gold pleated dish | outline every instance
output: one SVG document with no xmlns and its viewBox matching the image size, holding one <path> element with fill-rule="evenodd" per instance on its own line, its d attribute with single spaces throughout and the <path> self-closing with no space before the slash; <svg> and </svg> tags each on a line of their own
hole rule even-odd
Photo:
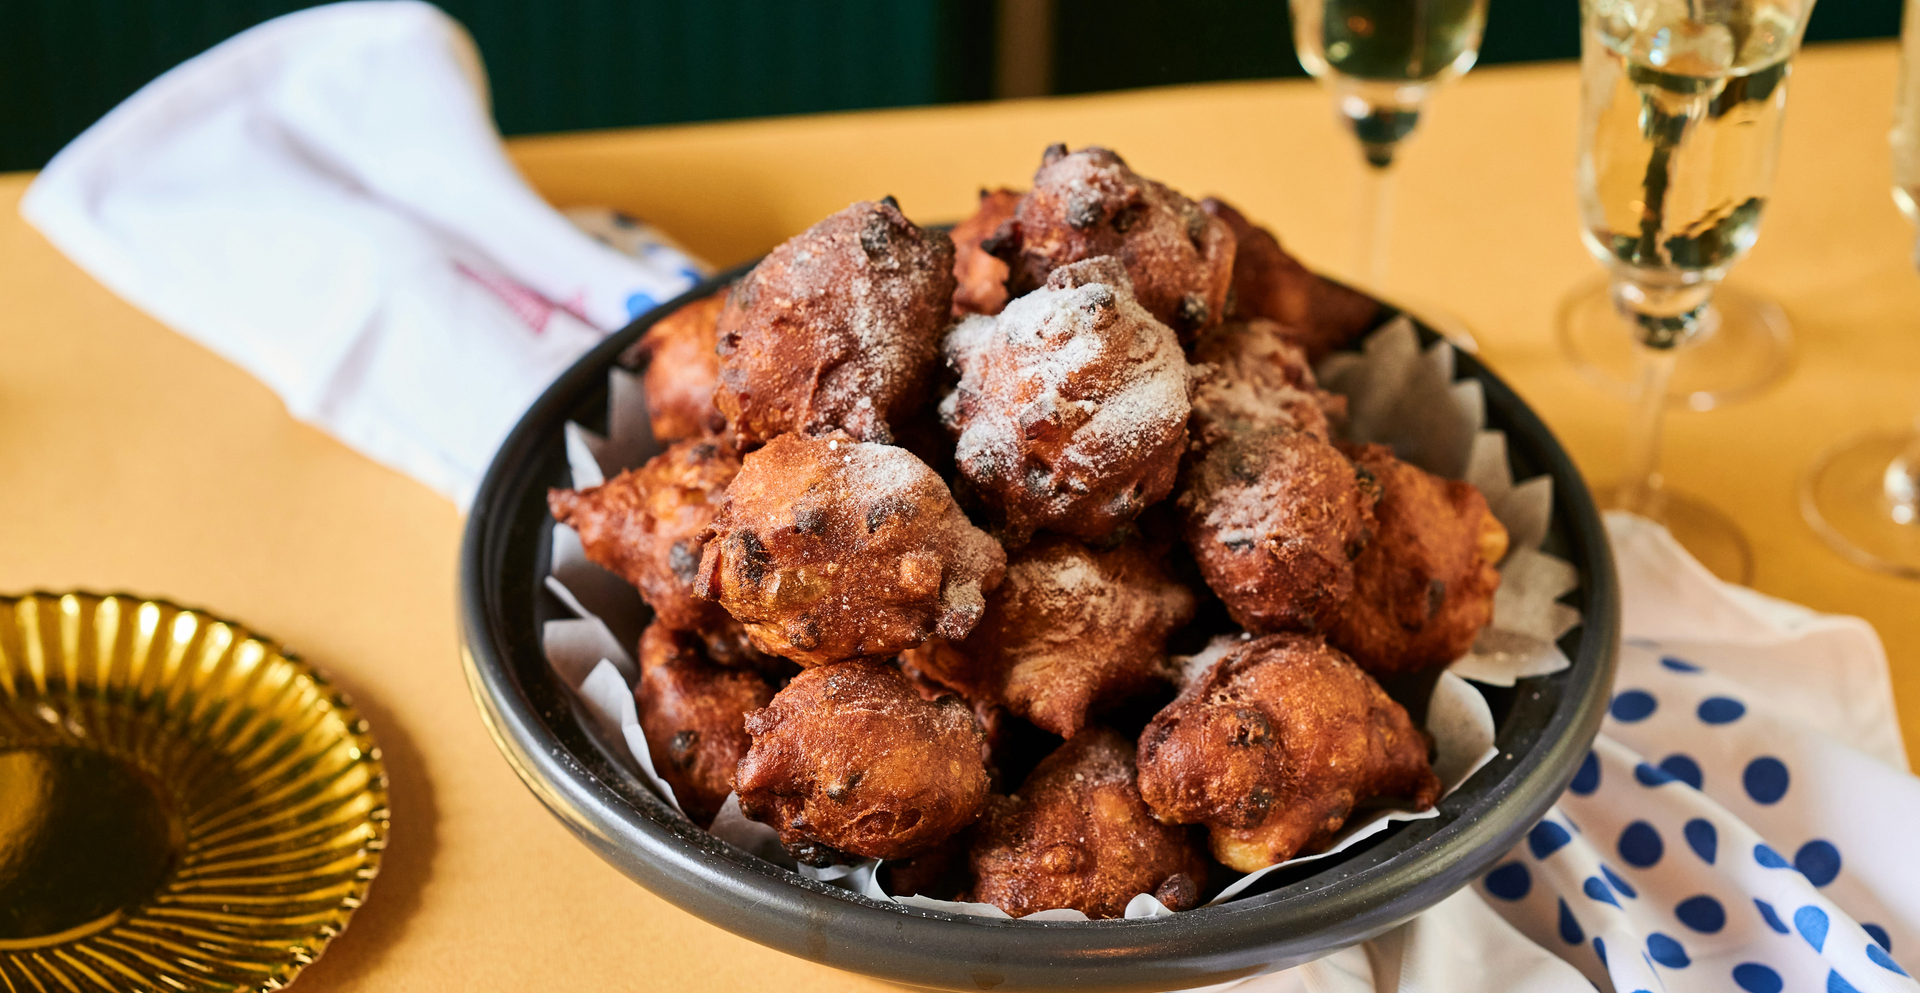
<svg viewBox="0 0 1920 993">
<path fill-rule="evenodd" d="M 265 990 L 283 987 L 343 929 L 377 871 L 388 828 L 386 781 L 378 749 L 348 702 L 305 663 L 237 624 L 160 601 L 77 593 L 0 597 L 0 991 Z"/>
</svg>

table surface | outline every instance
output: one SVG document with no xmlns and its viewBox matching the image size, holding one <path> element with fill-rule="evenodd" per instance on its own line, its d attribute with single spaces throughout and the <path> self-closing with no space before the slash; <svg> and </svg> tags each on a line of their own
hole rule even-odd
<svg viewBox="0 0 1920 993">
<path fill-rule="evenodd" d="M 0 482 L 0 590 L 126 590 L 208 607 L 279 638 L 335 675 L 374 725 L 392 775 L 393 841 L 368 904 L 296 988 L 310 991 L 587 988 L 840 990 L 883 986 L 763 948 L 685 914 L 631 883 L 576 842 L 519 783 L 488 740 L 463 684 L 456 639 L 454 566 L 462 521 L 449 503 L 292 419 L 263 385 L 118 299 L 52 249 L 13 209 L 30 175 L 0 177 Z M 851 201 L 891 193 L 919 220 L 963 217 L 979 185 L 1024 185 L 1047 143 L 1108 144 L 1140 171 L 1192 194 L 1226 193 L 1310 263 L 1341 273 L 1358 207 L 1359 155 L 1311 83 L 1209 85 L 1094 97 L 533 138 L 509 144 L 532 183 L 558 205 L 609 204 L 655 221 L 718 264 L 748 259 Z M 1746 405 L 1670 419 L 1669 479 L 1730 513 L 1753 541 L 1759 590 L 1822 610 L 1866 616 L 1885 638 L 1909 742 L 1920 739 L 1920 585 L 1856 569 L 1823 546 L 1797 516 L 1796 483 L 1821 448 L 1863 429 L 1898 426 L 1920 409 L 1920 283 L 1908 259 L 1912 233 L 1890 202 L 1887 136 L 1897 60 L 1889 43 L 1809 48 L 1796 69 L 1778 185 L 1758 247 L 1733 277 L 1780 300 L 1798 334 L 1795 368 L 1780 388 Z M 1573 185 L 1578 77 L 1570 64 L 1482 70 L 1441 94 L 1403 161 L 1396 193 L 1391 286 L 1467 322 L 1491 364 L 1545 417 L 1591 479 L 1608 479 L 1622 455 L 1624 406 L 1576 376 L 1557 349 L 1551 325 L 1560 298 L 1598 271 L 1578 241 Z"/>
</svg>

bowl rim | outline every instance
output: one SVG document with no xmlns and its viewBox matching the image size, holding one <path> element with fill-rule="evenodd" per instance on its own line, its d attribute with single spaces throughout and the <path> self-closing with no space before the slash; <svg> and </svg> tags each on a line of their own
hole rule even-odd
<svg viewBox="0 0 1920 993">
<path fill-rule="evenodd" d="M 568 368 L 524 413 L 495 454 L 468 513 L 459 563 L 461 657 L 470 690 L 490 737 L 523 782 L 549 810 L 604 860 L 671 903 L 727 930 L 802 958 L 892 981 L 945 988 L 1162 990 L 1223 982 L 1304 962 L 1375 936 L 1459 890 L 1509 851 L 1561 794 L 1588 752 L 1606 710 L 1620 639 L 1619 587 L 1604 525 L 1573 461 L 1525 402 L 1471 354 L 1456 349 L 1455 379 L 1476 378 L 1485 390 L 1488 418 L 1508 435 L 1510 459 L 1524 450 L 1554 482 L 1554 530 L 1565 536 L 1586 593 L 1566 686 L 1530 748 L 1505 754 L 1506 773 L 1471 804 L 1397 853 L 1358 867 L 1345 863 L 1258 897 L 1142 921 L 1040 922 L 954 915 L 876 901 L 799 876 L 716 840 L 674 813 L 630 772 L 605 759 L 581 728 L 536 704 L 516 674 L 515 659 L 545 661 L 538 637 L 516 637 L 512 615 L 527 606 L 502 602 L 498 563 L 512 542 L 530 538 L 514 513 L 524 507 L 530 466 L 585 400 L 605 389 L 608 372 L 649 326 L 682 305 L 722 289 L 751 267 L 752 262 L 707 279 L 613 333 Z M 1408 313 L 1426 344 L 1439 335 Z M 1383 323 L 1399 311 L 1383 302 Z"/>
</svg>

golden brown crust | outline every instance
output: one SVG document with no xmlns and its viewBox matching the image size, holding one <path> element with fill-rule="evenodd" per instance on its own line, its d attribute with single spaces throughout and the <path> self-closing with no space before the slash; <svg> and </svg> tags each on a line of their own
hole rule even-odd
<svg viewBox="0 0 1920 993">
<path fill-rule="evenodd" d="M 1336 447 L 1308 433 L 1280 427 L 1235 433 L 1198 452 L 1183 475 L 1178 505 L 1185 537 L 1204 578 L 1238 624 L 1251 631 L 1319 631 L 1331 623 L 1354 589 L 1354 560 L 1371 537 L 1376 489 Z"/>
<path fill-rule="evenodd" d="M 1043 288 L 1010 303 L 998 317 L 970 317 L 949 332 L 942 348 L 961 380 L 939 407 L 943 421 L 956 438 L 955 461 L 972 490 L 997 518 L 1009 543 L 1017 545 L 1041 528 L 1086 538 L 1101 538 L 1171 491 L 1187 436 L 1189 369 L 1172 331 L 1145 312 L 1133 298 L 1126 273 L 1115 260 L 1103 256 L 1054 269 Z"/>
<path fill-rule="evenodd" d="M 747 714 L 746 728 L 753 741 L 734 778 L 743 814 L 777 828 L 783 844 L 801 861 L 818 865 L 854 857 L 893 859 L 924 853 L 975 821 L 987 796 L 987 774 L 981 759 L 981 737 L 967 706 L 956 697 L 925 701 L 890 662 L 854 661 L 809 669 L 794 678 L 764 709 Z"/>
<path fill-rule="evenodd" d="M 718 322 L 719 380 L 715 401 L 745 450 L 788 431 L 819 435 L 840 428 L 859 440 L 890 442 L 891 425 L 923 401 L 937 359 L 939 335 L 948 322 L 954 286 L 952 242 L 946 234 L 915 227 L 889 199 L 856 203 L 827 218 L 772 251 L 731 289 Z"/>
<path fill-rule="evenodd" d="M 1118 918 L 1138 893 L 1155 894 L 1173 911 L 1195 907 L 1207 874 L 1205 859 L 1190 829 L 1156 822 L 1139 794 L 1132 744 L 1108 728 L 1091 728 L 1054 750 L 1031 774 L 1016 796 L 992 798 L 975 832 L 968 859 L 976 880 L 968 900 L 990 903 L 1016 917 L 1054 908 L 1076 909 L 1095 919 Z"/>
<path fill-rule="evenodd" d="M 1397 459 L 1382 445 L 1349 446 L 1354 463 L 1370 472 L 1379 481 L 1383 495 L 1375 507 L 1374 539 L 1355 561 L 1355 591 L 1327 628 L 1327 638 L 1370 672 L 1382 676 L 1446 665 L 1465 654 L 1492 617 L 1494 595 L 1500 580 L 1496 565 L 1507 549 L 1507 535 L 1478 489 L 1465 482 L 1442 479 Z"/>
<path fill-rule="evenodd" d="M 1193 618 L 1196 602 L 1192 592 L 1172 578 L 1161 565 L 1158 551 L 1133 538 L 1101 551 L 1066 537 L 1044 536 L 1010 558 L 1005 581 L 988 598 L 987 613 L 959 652 L 975 661 L 962 668 L 941 657 L 932 664 L 953 670 L 958 685 L 975 684 L 983 676 L 997 681 L 990 692 L 1012 712 L 1057 735 L 1073 738 L 1094 714 L 1171 683 L 1175 677 L 1166 653 L 1167 636 Z"/>
<path fill-rule="evenodd" d="M 739 456 L 720 438 L 686 440 L 673 444 L 639 468 L 626 471 L 600 485 L 583 490 L 550 490 L 547 499 L 554 519 L 578 531 L 588 559 L 633 583 L 664 625 L 677 630 L 722 632 L 732 620 L 719 606 L 694 597 L 693 587 L 701 557 L 702 535 L 719 509 L 728 486 L 741 467 Z"/>
<path fill-rule="evenodd" d="M 1230 227 L 1238 239 L 1232 274 L 1233 315 L 1243 319 L 1259 317 L 1273 320 L 1316 362 L 1330 352 L 1348 344 L 1379 321 L 1380 304 L 1369 296 L 1316 275 L 1285 251 L 1270 230 L 1254 225 L 1226 202 L 1211 197 L 1201 202 L 1201 208 Z"/>
<path fill-rule="evenodd" d="M 1189 430 L 1199 445 L 1209 445 L 1235 432 L 1272 427 L 1285 427 L 1303 431 L 1325 440 L 1333 438 L 1332 425 L 1346 419 L 1346 398 L 1320 389 L 1304 351 L 1288 340 L 1280 324 L 1261 318 L 1228 321 L 1208 331 L 1193 346 L 1191 358 L 1198 372 L 1193 392 L 1193 419 Z"/>
<path fill-rule="evenodd" d="M 1213 856 L 1227 867 L 1247 873 L 1323 847 L 1346 821 L 1356 804 L 1377 797 L 1398 798 L 1424 810 L 1437 801 L 1441 788 L 1428 763 L 1428 741 L 1399 706 L 1357 665 L 1313 636 L 1272 635 L 1240 644 L 1198 677 L 1146 727 L 1138 744 L 1141 794 L 1159 821 L 1208 826 Z"/>
<path fill-rule="evenodd" d="M 1003 189 L 980 191 L 978 208 L 974 214 L 954 227 L 952 233 L 955 249 L 954 270 L 957 284 L 953 299 L 952 313 L 956 318 L 971 313 L 990 315 L 999 313 L 1009 299 L 1006 283 L 1009 272 L 1007 264 L 982 245 L 993 238 L 1007 221 L 1011 220 L 1023 195 L 1021 191 Z"/>
<path fill-rule="evenodd" d="M 936 701 L 945 696 L 956 696 L 969 704 L 982 735 L 982 757 L 992 779 L 998 780 L 997 753 L 1007 742 L 1005 732 L 1006 709 L 988 696 L 974 696 L 939 679 L 915 663 L 915 659 L 924 660 L 958 654 L 945 639 L 934 637 L 920 645 L 902 652 L 895 660 L 902 674 L 924 700 Z"/>
<path fill-rule="evenodd" d="M 646 359 L 643 381 L 652 435 L 662 443 L 719 434 L 726 429 L 726 420 L 713 401 L 719 373 L 719 357 L 716 352 L 717 321 L 724 303 L 724 294 L 717 293 L 685 305 L 653 324 L 636 344 L 636 351 Z"/>
<path fill-rule="evenodd" d="M 842 433 L 819 438 L 783 435 L 747 456 L 728 491 L 724 509 L 713 519 L 695 587 L 697 595 L 716 601 L 742 623 L 758 648 L 809 667 L 855 658 L 886 658 L 939 634 L 957 638 L 969 632 L 985 610 L 984 594 L 1000 584 L 1006 557 L 997 542 L 966 520 L 939 477 L 903 448 L 854 441 Z"/>
<path fill-rule="evenodd" d="M 1186 341 L 1223 319 L 1234 268 L 1235 243 L 1232 229 L 1171 188 L 1135 174 L 1119 156 L 1104 148 L 1088 147 L 1070 154 L 1062 144 L 1048 148 L 1029 192 L 1020 202 L 1013 221 L 991 247 L 1009 266 L 1008 291 L 1016 298 L 1042 286 L 1054 268 L 1099 256 L 1117 256 L 1126 267 L 1141 305 Z"/>
<path fill-rule="evenodd" d="M 647 628 L 639 644 L 641 676 L 635 690 L 639 721 L 647 740 L 656 772 L 669 783 L 687 817 L 702 827 L 709 825 L 731 791 L 734 770 L 749 748 L 744 723 L 746 713 L 769 705 L 775 689 L 758 673 L 717 666 L 706 658 L 697 639 L 688 633 L 672 631 L 657 621 Z"/>
</svg>

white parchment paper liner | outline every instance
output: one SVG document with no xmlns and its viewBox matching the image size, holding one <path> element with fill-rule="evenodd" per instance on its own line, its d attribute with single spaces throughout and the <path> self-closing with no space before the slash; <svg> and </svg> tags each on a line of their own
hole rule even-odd
<svg viewBox="0 0 1920 993">
<path fill-rule="evenodd" d="M 1482 631 L 1469 653 L 1448 667 L 1453 674 L 1490 685 L 1509 686 L 1521 678 L 1550 674 L 1571 665 L 1556 642 L 1581 621 L 1579 611 L 1557 600 L 1579 586 L 1577 572 L 1569 563 L 1539 550 L 1550 525 L 1553 502 L 1552 477 L 1541 476 L 1515 484 L 1509 464 L 1505 434 L 1485 428 L 1485 398 L 1478 380 L 1454 381 L 1455 347 L 1443 341 L 1423 350 L 1411 321 L 1401 316 L 1369 335 L 1359 353 L 1335 353 L 1323 361 L 1317 371 L 1323 387 L 1348 397 L 1350 416 L 1347 433 L 1353 440 L 1389 445 L 1398 457 L 1437 475 L 1470 482 L 1486 496 L 1492 513 L 1510 533 L 1509 551 L 1501 563 L 1492 623 Z"/>
<path fill-rule="evenodd" d="M 1412 324 L 1400 317 L 1370 335 L 1359 352 L 1331 355 L 1318 369 L 1323 385 L 1350 400 L 1349 437 L 1391 446 L 1398 457 L 1438 475 L 1469 481 L 1481 490 L 1512 538 L 1495 599 L 1494 619 L 1470 652 L 1439 677 L 1429 702 L 1426 726 L 1436 742 L 1434 769 L 1447 796 L 1496 755 L 1494 722 L 1484 697 L 1464 680 L 1510 687 L 1516 679 L 1551 673 L 1571 664 L 1554 642 L 1579 622 L 1579 612 L 1555 601 L 1578 586 L 1573 566 L 1538 549 L 1550 523 L 1552 491 L 1548 476 L 1515 484 L 1507 463 L 1505 434 L 1485 429 L 1484 397 L 1477 381 L 1454 382 L 1454 348 L 1443 342 L 1422 350 Z M 577 616 L 548 622 L 542 636 L 548 660 L 606 732 L 624 743 L 641 774 L 668 803 L 680 809 L 671 787 L 656 773 L 631 691 L 639 672 L 629 646 L 637 645 L 643 614 L 640 598 L 627 583 L 586 560 L 578 535 L 555 523 L 548 588 Z M 604 438 L 574 423 L 567 423 L 565 440 L 574 486 L 591 486 L 641 462 L 651 437 L 637 376 L 616 368 L 610 372 L 609 433 Z M 886 894 L 879 883 L 879 861 L 820 869 L 796 864 L 780 845 L 774 829 L 741 816 L 737 796 L 729 796 L 709 830 L 715 836 L 769 861 L 877 899 L 951 913 L 1003 918 L 1009 915 L 992 905 Z M 1439 811 L 1378 808 L 1357 812 L 1328 848 L 1237 879 L 1211 903 L 1233 900 L 1274 870 L 1335 855 L 1403 821 L 1433 818 Z M 1125 918 L 1157 917 L 1174 913 L 1144 892 L 1126 907 Z M 1058 909 L 1027 915 L 1027 920 L 1087 920 L 1078 910 Z M 1187 663 L 1202 668 L 1230 646 L 1230 639 L 1221 639 Z"/>
</svg>

